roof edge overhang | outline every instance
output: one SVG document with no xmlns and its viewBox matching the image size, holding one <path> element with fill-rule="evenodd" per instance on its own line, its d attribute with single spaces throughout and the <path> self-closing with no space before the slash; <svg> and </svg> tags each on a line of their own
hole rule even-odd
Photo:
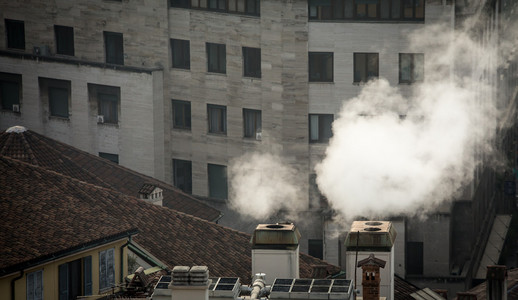
<svg viewBox="0 0 518 300">
<path fill-rule="evenodd" d="M 134 228 L 121 232 L 85 243 L 80 244 L 72 247 L 26 261 L 9 266 L 4 268 L 0 268 L 0 278 L 12 275 L 22 270 L 24 270 L 40 265 L 69 256 L 95 248 L 104 245 L 128 238 L 138 233 L 138 229 Z"/>
</svg>

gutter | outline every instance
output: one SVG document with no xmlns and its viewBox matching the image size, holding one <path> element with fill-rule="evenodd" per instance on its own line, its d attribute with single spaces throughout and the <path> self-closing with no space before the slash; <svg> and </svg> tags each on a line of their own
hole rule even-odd
<svg viewBox="0 0 518 300">
<path fill-rule="evenodd" d="M 11 282 L 11 300 L 15 300 L 16 299 L 15 294 L 15 282 L 23 277 L 24 273 L 24 272 L 22 269 L 19 276 L 12 279 Z"/>
</svg>

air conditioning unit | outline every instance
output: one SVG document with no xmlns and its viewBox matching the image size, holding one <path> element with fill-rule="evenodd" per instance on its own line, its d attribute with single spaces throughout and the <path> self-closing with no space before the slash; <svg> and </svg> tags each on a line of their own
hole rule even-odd
<svg viewBox="0 0 518 300">
<path fill-rule="evenodd" d="M 12 111 L 18 113 L 20 112 L 20 108 L 19 104 L 13 104 L 12 109 Z"/>
<path fill-rule="evenodd" d="M 98 115 L 97 118 L 97 123 L 104 123 L 104 115 Z"/>
<path fill-rule="evenodd" d="M 33 49 L 33 54 L 35 55 L 42 56 L 46 56 L 50 55 L 50 51 L 49 46 L 45 45 L 41 45 L 39 46 L 34 46 Z"/>
<path fill-rule="evenodd" d="M 256 135 L 256 140 L 261 140 L 262 138 L 262 133 L 261 132 L 257 132 Z"/>
</svg>

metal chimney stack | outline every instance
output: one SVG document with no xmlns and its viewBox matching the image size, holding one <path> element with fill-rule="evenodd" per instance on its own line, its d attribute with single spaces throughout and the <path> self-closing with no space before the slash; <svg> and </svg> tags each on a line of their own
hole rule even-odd
<svg viewBox="0 0 518 300">
<path fill-rule="evenodd" d="M 507 273 L 506 266 L 495 265 L 491 266 L 487 266 L 486 281 L 487 279 L 486 288 L 486 298 L 489 300 L 507 300 Z"/>
<path fill-rule="evenodd" d="M 301 236 L 296 226 L 291 223 L 277 223 L 275 224 L 261 224 L 257 226 L 251 238 L 252 252 L 252 274 L 262 273 L 266 273 L 266 280 L 267 284 L 272 284 L 275 278 L 299 278 L 299 241 Z"/>
</svg>

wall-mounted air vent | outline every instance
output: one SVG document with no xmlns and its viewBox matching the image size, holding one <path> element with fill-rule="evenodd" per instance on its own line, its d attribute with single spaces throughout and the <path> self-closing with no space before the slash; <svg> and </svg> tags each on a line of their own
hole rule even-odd
<svg viewBox="0 0 518 300">
<path fill-rule="evenodd" d="M 102 123 L 100 124 L 104 123 L 104 115 L 98 115 L 97 118 L 97 123 Z"/>
<path fill-rule="evenodd" d="M 13 112 L 18 113 L 20 112 L 20 105 L 18 104 L 13 104 L 12 109 Z"/>
<path fill-rule="evenodd" d="M 45 45 L 38 45 L 33 47 L 33 54 L 35 55 L 42 56 L 46 56 L 50 55 L 50 51 L 49 46 Z"/>
</svg>

